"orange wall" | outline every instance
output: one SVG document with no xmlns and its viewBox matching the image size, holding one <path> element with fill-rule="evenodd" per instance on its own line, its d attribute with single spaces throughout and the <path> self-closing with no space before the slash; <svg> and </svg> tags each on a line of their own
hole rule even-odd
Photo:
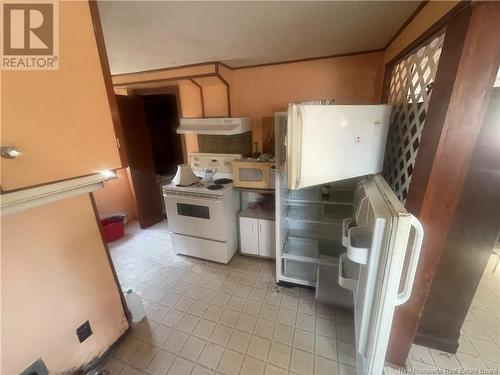
<svg viewBox="0 0 500 375">
<path fill-rule="evenodd" d="M 95 218 L 89 195 L 85 194 L 2 217 L 1 300 L 2 324 L 2 374 L 17 374 L 39 358 L 43 359 L 51 373 L 68 372 L 100 355 L 126 330 L 128 326 Z M 89 319 L 94 334 L 80 344 L 75 332 L 76 328 Z"/>
<path fill-rule="evenodd" d="M 229 117 L 227 97 L 228 98 L 226 85 L 216 76 L 209 76 L 211 77 L 198 78 L 194 80 L 202 87 L 203 93 L 203 97 L 204 113 L 205 117 Z"/>
<path fill-rule="evenodd" d="M 182 116 L 182 117 L 191 118 L 195 118 L 202 117 L 202 99 L 199 87 L 192 82 L 187 80 L 182 80 L 178 82 Z M 189 156 L 189 152 L 198 152 L 198 144 L 196 135 L 190 134 L 186 134 L 184 137 L 187 156 Z"/>
<path fill-rule="evenodd" d="M 100 216 L 112 214 L 120 214 L 124 213 L 127 214 L 127 219 L 132 220 L 136 218 L 136 214 L 133 197 L 129 180 L 128 169 L 121 169 L 116 171 L 117 173 L 117 178 L 104 183 L 104 188 L 96 191 L 94 194 L 97 208 Z"/>
<path fill-rule="evenodd" d="M 309 61 L 233 70 L 231 74 L 231 95 L 233 116 L 252 116 L 253 142 L 259 142 L 260 149 L 264 133 L 269 131 L 266 127 L 273 126 L 273 121 L 268 121 L 268 117 L 273 117 L 275 112 L 286 110 L 289 102 L 316 99 L 334 98 L 336 104 L 373 104 L 378 102 L 383 79 L 383 52 Z"/>
<path fill-rule="evenodd" d="M 2 189 L 9 190 L 95 173 L 105 169 L 121 168 L 121 163 L 100 61 L 88 2 L 84 1 L 60 1 L 59 6 L 59 69 L 43 71 L 37 70 L 1 70 L 1 128 L 2 145 L 11 145 L 16 147 L 22 152 L 22 156 L 14 160 L 2 160 Z"/>
<path fill-rule="evenodd" d="M 204 101 L 205 117 L 226 117 L 229 115 L 228 112 L 227 93 L 226 86 L 222 84 L 217 84 L 215 85 L 208 85 L 203 87 Z"/>
<path fill-rule="evenodd" d="M 294 101 L 327 98 L 334 98 L 337 104 L 370 104 L 377 103 L 381 92 L 383 73 L 383 52 L 377 52 L 350 56 L 274 65 L 230 70 L 220 65 L 219 72 L 229 84 L 232 115 L 233 117 L 246 116 L 252 117 L 253 142 L 258 142 L 260 152 L 264 138 L 269 139 L 267 135 L 273 132 L 273 117 L 275 112 L 286 110 L 287 103 Z M 203 87 L 205 117 L 227 116 L 227 96 L 226 87 L 215 77 L 196 78 L 197 83 Z M 189 80 L 178 80 L 183 117 L 201 117 L 201 100 L 199 88 Z M 186 148 L 188 153 L 199 150 L 195 136 L 186 136 Z M 128 79 L 138 82 L 149 77 L 146 72 L 128 75 Z M 207 67 L 202 66 L 188 68 L 193 75 L 204 73 Z M 170 77 L 183 72 L 183 68 L 164 71 Z M 122 83 L 122 76 L 112 78 L 114 83 Z M 155 86 L 163 84 L 155 82 L 154 84 L 140 84 L 144 86 Z"/>
</svg>

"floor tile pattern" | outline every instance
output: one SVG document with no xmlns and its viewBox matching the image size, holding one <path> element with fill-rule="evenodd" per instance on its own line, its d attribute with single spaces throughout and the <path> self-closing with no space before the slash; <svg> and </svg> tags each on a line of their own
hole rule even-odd
<svg viewBox="0 0 500 375">
<path fill-rule="evenodd" d="M 498 255 L 492 254 L 485 270 L 461 331 L 460 344 L 458 350 L 454 355 L 414 344 L 411 349 L 409 359 L 409 367 L 420 370 L 445 369 L 489 369 L 496 373 L 500 373 L 500 265 L 495 269 L 498 259 Z"/>
<path fill-rule="evenodd" d="M 281 374 L 328 375 L 356 373 L 352 316 L 350 312 L 315 302 L 314 290 L 300 287 L 288 288 L 278 287 L 274 280 L 275 262 L 235 255 L 228 266 L 178 255 L 173 252 L 166 222 L 141 231 L 135 222 L 126 227 L 126 237 L 110 245 L 111 255 L 123 290 L 131 288 L 143 298 L 147 318 L 133 327 L 132 333 L 113 351 L 104 368 L 112 374 L 130 375 L 141 374 L 220 374 L 233 375 Z"/>
<path fill-rule="evenodd" d="M 177 255 L 172 250 L 166 222 L 141 231 L 136 223 L 128 224 L 125 238 L 110 245 L 112 258 L 123 290 L 131 288 L 143 297 L 148 318 L 133 327 L 132 333 L 114 351 L 104 366 L 111 374 L 129 375 L 144 374 L 196 375 L 200 374 L 312 374 L 321 375 L 356 374 L 352 317 L 349 312 L 315 302 L 312 289 L 278 287 L 274 281 L 274 262 L 236 255 L 227 266 Z M 454 355 L 417 345 L 412 346 L 407 366 L 410 373 L 434 372 L 445 369 L 489 369 L 500 370 L 500 266 L 494 271 L 498 256 L 493 254 L 484 273 L 463 327 L 458 352 Z M 400 374 L 399 370 L 385 368 L 389 374 Z"/>
</svg>

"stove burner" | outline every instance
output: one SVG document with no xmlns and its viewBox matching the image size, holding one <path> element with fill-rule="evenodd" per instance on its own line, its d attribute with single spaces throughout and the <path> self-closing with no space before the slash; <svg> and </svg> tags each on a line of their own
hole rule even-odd
<svg viewBox="0 0 500 375">
<path fill-rule="evenodd" d="M 224 186 L 219 184 L 215 184 L 207 186 L 207 189 L 212 190 L 218 190 L 224 188 Z"/>
<path fill-rule="evenodd" d="M 228 178 L 220 178 L 222 179 L 217 179 L 213 182 L 216 184 L 228 184 L 233 182 L 233 180 Z"/>
</svg>

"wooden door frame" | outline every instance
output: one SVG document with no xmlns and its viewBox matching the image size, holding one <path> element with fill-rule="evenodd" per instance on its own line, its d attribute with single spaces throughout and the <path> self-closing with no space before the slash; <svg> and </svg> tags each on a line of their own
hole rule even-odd
<svg viewBox="0 0 500 375">
<path fill-rule="evenodd" d="M 386 75 L 384 80 L 387 87 L 392 67 L 398 62 L 445 28 L 446 32 L 432 96 L 429 106 L 406 204 L 408 211 L 416 215 L 423 224 L 426 233 L 411 300 L 396 309 L 387 356 L 389 362 L 398 366 L 404 367 L 412 343 L 415 337 L 418 325 L 457 206 L 468 167 L 481 127 L 489 97 L 487 93 L 491 90 L 496 72 L 494 65 L 498 66 L 497 46 L 491 38 L 483 37 L 489 31 L 494 35 L 496 25 L 492 21 L 500 4 L 481 2 L 469 3 L 461 3 L 408 47 L 398 56 L 386 65 Z M 388 90 L 384 89 L 381 102 L 387 101 Z"/>
<path fill-rule="evenodd" d="M 90 0 L 88 1 L 94 32 L 99 57 L 109 105 L 113 124 L 118 148 L 122 167 L 127 167 L 128 163 L 127 160 L 126 151 L 122 128 L 112 80 L 110 69 L 109 60 L 108 60 L 104 37 L 102 29 L 97 1 L 95 0 Z"/>
</svg>

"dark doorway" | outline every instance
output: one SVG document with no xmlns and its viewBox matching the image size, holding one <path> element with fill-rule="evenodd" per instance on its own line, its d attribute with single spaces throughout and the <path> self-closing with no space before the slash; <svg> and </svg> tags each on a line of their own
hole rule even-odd
<svg viewBox="0 0 500 375">
<path fill-rule="evenodd" d="M 127 96 L 117 96 L 118 105 L 123 131 L 127 160 L 130 171 L 131 183 L 136 211 L 141 228 L 145 228 L 163 220 L 166 214 L 161 189 L 162 185 L 169 183 L 175 174 L 177 165 L 184 162 L 184 151 L 182 137 L 176 133 L 179 123 L 179 108 L 176 93 L 160 93 L 134 92 Z"/>
<path fill-rule="evenodd" d="M 155 224 L 163 220 L 162 202 L 159 187 L 157 182 L 149 133 L 143 106 L 143 102 L 141 98 L 136 96 L 121 96 L 116 96 L 119 111 L 125 146 L 128 166 L 130 171 L 131 185 L 138 220 L 141 228 L 145 228 Z"/>
<path fill-rule="evenodd" d="M 181 136 L 175 132 L 179 125 L 179 117 L 177 103 L 177 97 L 173 94 L 156 94 L 152 95 L 143 95 L 142 97 L 146 121 L 150 136 L 152 153 L 156 175 L 167 176 L 175 173 L 177 165 L 183 163 L 183 149 Z"/>
</svg>

